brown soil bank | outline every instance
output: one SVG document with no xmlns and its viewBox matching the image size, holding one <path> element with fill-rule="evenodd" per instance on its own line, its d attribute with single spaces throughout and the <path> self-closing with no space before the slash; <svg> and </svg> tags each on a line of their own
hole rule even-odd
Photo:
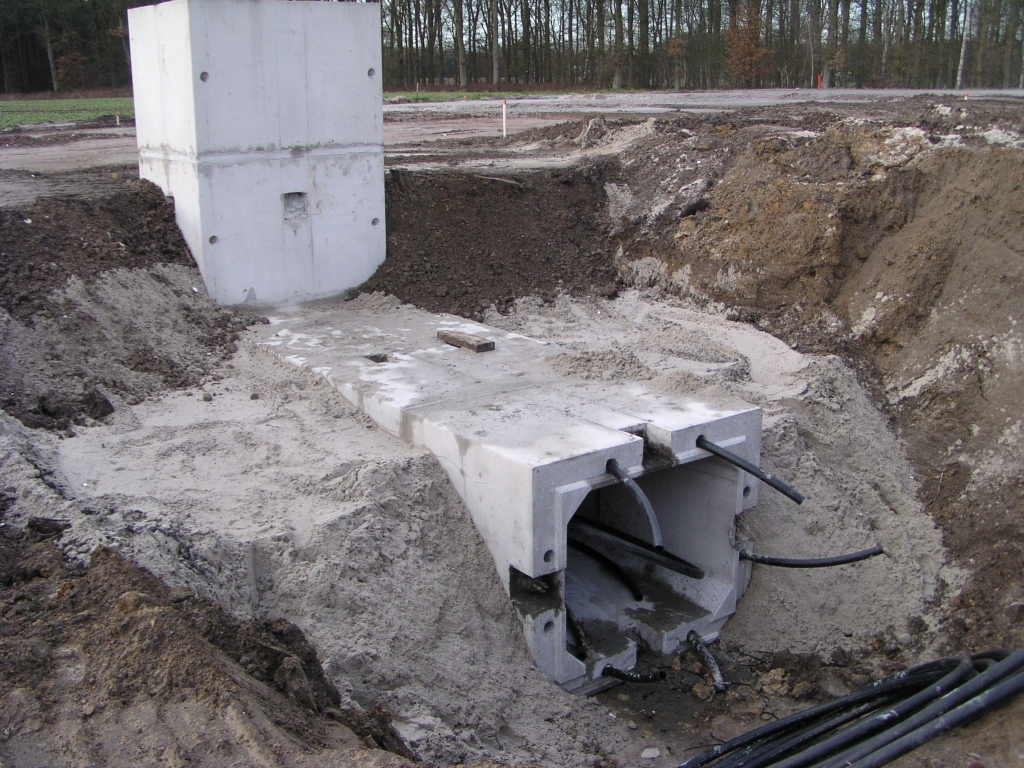
<svg viewBox="0 0 1024 768">
<path fill-rule="evenodd" d="M 683 127 L 673 127 L 627 154 L 622 188 L 633 195 L 632 208 L 662 209 L 697 176 L 704 209 L 674 222 L 624 215 L 616 231 L 623 268 L 634 282 L 657 286 L 706 304 L 717 304 L 806 350 L 839 353 L 860 369 L 908 448 L 921 482 L 921 497 L 942 529 L 949 552 L 973 575 L 963 594 L 949 602 L 943 630 L 950 650 L 1024 644 L 1024 496 L 1020 480 L 1024 466 L 1024 411 L 1018 391 L 1024 367 L 1020 321 L 1024 315 L 1024 144 L 1021 140 L 1024 106 L 1002 109 L 1001 128 L 972 124 L 965 109 L 926 105 L 915 119 L 891 126 L 862 120 L 840 120 L 819 133 L 774 126 L 726 126 L 711 138 L 721 166 L 674 179 L 667 172 L 642 178 L 629 172 L 629 159 L 649 155 L 668 142 L 691 141 Z"/>
<path fill-rule="evenodd" d="M 111 414 L 120 398 L 130 403 L 167 388 L 194 385 L 202 380 L 222 357 L 233 352 L 235 335 L 252 320 L 213 306 L 204 294 L 192 257 L 175 223 L 173 209 L 156 186 L 115 172 L 88 179 L 92 194 L 40 199 L 27 207 L 0 209 L 0 406 L 27 426 L 65 430 Z"/>
<path fill-rule="evenodd" d="M 550 300 L 560 293 L 614 296 L 618 276 L 611 259 L 602 225 L 605 177 L 603 165 L 501 177 L 443 174 L 415 174 L 398 170 L 389 171 L 386 188 L 388 245 L 386 262 L 362 288 L 366 291 L 382 290 L 427 310 L 449 312 L 477 319 L 491 304 L 506 312 L 516 299 L 532 294 Z"/>
<path fill-rule="evenodd" d="M 29 533 L 0 524 L 0 659 L 0 736 L 5 760 L 14 765 L 121 765 L 160 764 L 218 766 L 249 764 L 292 766 L 346 765 L 376 767 L 405 765 L 411 754 L 391 728 L 388 714 L 379 708 L 360 713 L 338 708 L 338 693 L 325 678 L 314 651 L 297 628 L 285 621 L 237 622 L 189 590 L 169 590 L 158 580 L 106 548 L 94 551 L 89 569 L 69 566 L 49 539 L 60 534 L 62 527 L 56 520 L 30 520 Z"/>
</svg>

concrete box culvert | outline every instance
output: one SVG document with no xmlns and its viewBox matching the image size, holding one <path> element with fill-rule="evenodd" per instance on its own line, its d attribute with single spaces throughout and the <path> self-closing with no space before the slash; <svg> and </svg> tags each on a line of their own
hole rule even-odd
<svg viewBox="0 0 1024 768">
<path fill-rule="evenodd" d="M 491 554 L 538 668 L 568 690 L 591 691 L 601 686 L 603 667 L 634 668 L 638 641 L 665 655 L 679 648 L 691 629 L 710 642 L 734 610 L 749 580 L 749 565 L 739 560 L 735 516 L 757 503 L 757 479 L 695 446 L 700 435 L 757 464 L 760 460 L 761 410 L 743 403 L 712 403 L 651 392 L 642 382 L 581 380 L 560 375 L 550 361 L 567 349 L 451 317 L 403 307 L 381 314 L 354 304 L 338 308 L 296 308 L 256 330 L 258 343 L 276 351 L 284 360 L 322 375 L 341 394 L 389 432 L 433 452 L 458 492 Z M 690 565 L 668 568 L 648 553 L 652 523 L 622 482 L 607 470 L 610 459 L 635 480 L 650 501 L 663 536 L 665 556 Z M 437 340 L 441 330 L 478 335 L 496 342 L 494 351 L 478 353 Z M 584 629 L 585 646 L 571 625 Z M 624 571 L 631 586 L 614 569 Z"/>
</svg>

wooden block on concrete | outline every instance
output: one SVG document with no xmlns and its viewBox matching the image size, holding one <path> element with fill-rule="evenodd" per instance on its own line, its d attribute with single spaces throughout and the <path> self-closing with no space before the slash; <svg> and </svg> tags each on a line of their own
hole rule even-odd
<svg viewBox="0 0 1024 768">
<path fill-rule="evenodd" d="M 495 342 L 478 335 L 449 330 L 438 330 L 437 335 L 438 339 L 452 345 L 468 349 L 478 353 L 495 350 Z"/>
</svg>

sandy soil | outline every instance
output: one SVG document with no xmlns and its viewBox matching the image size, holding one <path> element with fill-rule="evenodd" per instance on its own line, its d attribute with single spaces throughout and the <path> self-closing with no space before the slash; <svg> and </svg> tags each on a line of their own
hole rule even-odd
<svg viewBox="0 0 1024 768">
<path fill-rule="evenodd" d="M 732 94 L 591 100 L 578 96 L 530 105 L 533 115 L 584 113 L 576 123 L 535 124 L 511 138 L 444 136 L 453 114 L 478 123 L 493 105 L 469 102 L 423 110 L 423 146 L 392 147 L 388 185 L 389 262 L 373 281 L 356 301 L 385 314 L 406 301 L 563 344 L 565 376 L 631 376 L 667 390 L 711 388 L 765 408 L 764 463 L 811 497 L 800 509 L 768 494 L 740 522 L 766 553 L 813 556 L 883 542 L 888 556 L 846 569 L 808 574 L 762 569 L 716 648 L 735 687 L 716 697 L 690 654 L 666 661 L 669 680 L 656 688 L 620 687 L 591 701 L 567 696 L 533 669 L 488 557 L 459 501 L 430 457 L 384 435 L 319 382 L 247 344 L 244 328 L 255 319 L 212 307 L 168 224 L 169 212 L 144 184 L 83 173 L 62 190 L 91 189 L 84 199 L 20 202 L 4 210 L 0 463 L 2 652 L 17 673 L 1 677 L 0 758 L 13 764 L 127 765 L 160 757 L 293 765 L 401 761 L 400 753 L 448 764 L 477 760 L 548 765 L 637 765 L 643 748 L 659 749 L 652 768 L 679 764 L 682 753 L 934 655 L 1024 644 L 1024 578 L 1020 567 L 1024 514 L 1019 493 L 1020 259 L 1024 246 L 1021 195 L 1024 106 L 1014 94 L 970 102 L 830 92 L 827 104 L 773 91 L 764 106 L 738 104 Z M 1018 702 L 904 759 L 906 765 L 1024 766 Z M 132 638 L 119 657 L 131 672 L 125 684 L 107 659 L 119 638 Z M 109 746 L 141 728 L 148 736 L 135 753 Z M 40 195 L 61 176 L 16 178 Z M 412 105 L 389 105 L 392 123 L 412 120 Z M 223 639 L 257 637 L 248 650 Z"/>
</svg>

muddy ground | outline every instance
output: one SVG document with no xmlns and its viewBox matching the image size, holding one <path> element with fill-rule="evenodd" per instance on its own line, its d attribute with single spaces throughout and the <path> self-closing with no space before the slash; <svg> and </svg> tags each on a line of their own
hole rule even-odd
<svg viewBox="0 0 1024 768">
<path fill-rule="evenodd" d="M 523 671 L 524 655 L 460 504 L 425 457 L 393 445 L 314 381 L 292 382 L 246 343 L 245 328 L 262 319 L 211 305 L 159 191 L 120 168 L 47 174 L 2 170 L 3 189 L 29 189 L 37 200 L 0 207 L 0 355 L 3 599 L 0 758 L 13 765 L 153 762 L 387 765 L 413 755 L 448 764 L 483 759 L 547 765 L 636 764 L 642 746 L 662 750 L 650 766 L 675 765 L 684 753 L 922 659 L 1024 643 L 1024 494 L 1021 490 L 1021 279 L 1024 268 L 1024 105 L 1019 98 L 961 101 L 928 96 L 843 104 L 795 103 L 696 113 L 602 114 L 528 128 L 509 138 L 435 136 L 393 149 L 388 157 L 388 261 L 364 289 L 420 307 L 465 315 L 570 346 L 579 354 L 570 375 L 638 374 L 671 386 L 715 386 L 767 408 L 766 463 L 834 501 L 792 519 L 766 508 L 764 520 L 785 520 L 792 528 L 756 530 L 766 549 L 846 543 L 869 533 L 913 542 L 886 573 L 837 575 L 827 591 L 847 598 L 787 614 L 786 600 L 816 586 L 762 573 L 716 648 L 736 686 L 716 697 L 692 655 L 668 660 L 669 681 L 658 688 L 624 685 L 583 704 Z M 379 595 L 354 578 L 318 583 L 323 569 L 289 566 L 337 548 L 358 563 L 360 532 L 377 530 L 374 541 L 411 568 L 387 567 L 376 576 L 393 591 L 416 579 L 415 599 L 436 600 L 437 617 L 456 609 L 476 630 L 423 654 L 390 638 L 429 632 L 428 624 L 376 626 Z M 756 355 L 688 336 L 668 338 L 652 321 L 667 308 L 770 333 L 806 356 L 805 390 L 771 389 Z M 1024 765 L 1019 702 L 904 759 L 907 765 Z M 297 526 L 322 504 L 356 504 L 363 526 L 283 533 L 272 527 L 283 516 Z M 438 519 L 480 566 L 475 586 L 422 535 Z M 296 442 L 334 466 L 297 474 L 287 467 L 273 418 L 298 426 Z M 107 492 L 98 459 L 113 449 L 129 482 Z M 666 355 L 690 361 L 692 373 L 669 380 L 656 367 Z M 900 603 L 870 592 L 914 582 Z M 264 563 L 254 585 L 236 580 L 253 558 Z M 477 672 L 467 681 L 439 661 L 442 654 Z M 331 610 L 356 624 L 331 640 Z M 196 493 L 174 496 L 179 477 L 194 478 Z M 461 690 L 461 707 L 439 698 L 437 688 Z M 350 448 L 324 448 L 340 426 Z M 237 498 L 230 510 L 220 498 L 226 481 Z M 377 701 L 397 711 L 398 736 Z M 843 520 L 841 535 L 821 531 Z"/>
</svg>

